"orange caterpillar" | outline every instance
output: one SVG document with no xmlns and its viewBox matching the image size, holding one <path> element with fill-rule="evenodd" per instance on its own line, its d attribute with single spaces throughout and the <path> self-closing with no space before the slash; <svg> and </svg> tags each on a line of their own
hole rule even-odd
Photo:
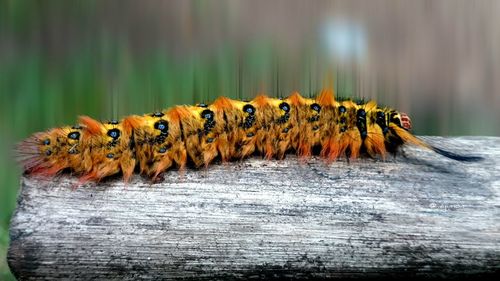
<svg viewBox="0 0 500 281">
<path fill-rule="evenodd" d="M 21 143 L 18 150 L 26 173 L 53 176 L 67 169 L 80 177 L 82 181 L 99 181 L 104 178 L 121 173 L 125 181 L 129 180 L 137 166 L 141 174 L 155 179 L 163 172 L 173 167 L 183 169 L 189 163 L 196 167 L 206 166 L 218 159 L 223 162 L 246 158 L 257 153 L 267 158 L 283 159 L 286 153 L 293 152 L 303 157 L 315 154 L 332 161 L 340 157 L 355 159 L 363 153 L 369 156 L 385 158 L 388 152 L 395 153 L 401 145 L 408 143 L 427 148 L 453 159 L 463 161 L 476 161 L 478 157 L 462 156 L 433 147 L 412 135 L 409 131 L 412 125 L 408 116 L 390 108 L 380 107 L 373 101 L 366 103 L 356 103 L 350 100 L 336 101 L 331 91 L 323 91 L 316 99 L 304 98 L 295 92 L 283 100 L 261 96 L 247 102 L 220 97 L 210 105 L 178 106 L 163 111 L 141 116 L 129 116 L 120 121 L 102 123 L 86 116 L 79 117 L 79 126 L 55 128 L 45 132 L 37 133 Z"/>
</svg>

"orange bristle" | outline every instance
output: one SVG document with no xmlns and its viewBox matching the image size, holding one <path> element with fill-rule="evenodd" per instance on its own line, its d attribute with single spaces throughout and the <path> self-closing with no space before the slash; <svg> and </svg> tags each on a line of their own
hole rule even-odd
<svg viewBox="0 0 500 281">
<path fill-rule="evenodd" d="M 80 124 L 82 125 L 86 128 L 86 132 L 91 135 L 97 135 L 102 133 L 102 126 L 100 122 L 95 120 L 90 117 L 86 116 L 80 116 L 78 119 Z"/>
<path fill-rule="evenodd" d="M 324 89 L 326 90 L 321 91 L 320 95 L 316 99 L 318 103 L 322 106 L 332 106 L 335 104 L 335 100 L 333 90 L 329 89 Z"/>
</svg>

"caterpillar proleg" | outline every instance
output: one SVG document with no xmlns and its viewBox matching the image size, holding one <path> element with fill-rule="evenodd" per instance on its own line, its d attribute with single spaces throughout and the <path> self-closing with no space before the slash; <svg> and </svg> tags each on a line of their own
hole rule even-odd
<svg viewBox="0 0 500 281">
<path fill-rule="evenodd" d="M 458 155 L 432 146 L 410 133 L 411 121 L 408 115 L 387 107 L 380 107 L 373 101 L 357 103 L 351 100 L 336 100 L 331 90 L 324 90 L 315 98 L 306 98 L 295 92 L 286 98 L 278 99 L 261 95 L 248 102 L 221 97 L 209 105 L 204 104 L 176 106 L 165 110 L 140 116 L 134 115 L 126 117 L 119 121 L 100 122 L 86 116 L 80 116 L 77 127 L 65 126 L 34 134 L 19 144 L 18 153 L 26 173 L 47 176 L 52 176 L 66 170 L 80 177 L 82 181 L 99 181 L 104 178 L 121 173 L 125 181 L 129 180 L 136 169 L 143 175 L 156 179 L 162 172 L 175 167 L 183 170 L 187 164 L 197 168 L 206 166 L 218 159 L 223 162 L 241 159 L 257 154 L 269 159 L 283 159 L 287 153 L 295 153 L 303 158 L 316 154 L 330 161 L 343 157 L 354 159 L 364 155 L 383 158 L 389 153 L 395 153 L 403 144 L 410 144 L 426 148 L 449 158 L 461 161 L 478 161 L 479 157 Z"/>
</svg>

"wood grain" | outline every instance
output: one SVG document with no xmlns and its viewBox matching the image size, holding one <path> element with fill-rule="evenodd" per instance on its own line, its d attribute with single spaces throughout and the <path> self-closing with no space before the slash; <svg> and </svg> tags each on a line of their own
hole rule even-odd
<svg viewBox="0 0 500 281">
<path fill-rule="evenodd" d="M 161 183 L 152 184 L 138 176 L 126 186 L 118 179 L 74 189 L 77 180 L 67 175 L 52 181 L 22 177 L 18 206 L 11 223 L 11 243 L 7 259 L 11 269 L 20 280 L 73 279 L 131 280 L 140 279 L 301 279 L 347 277 L 452 277 L 465 274 L 492 275 L 500 271 L 500 137 L 456 138 L 427 137 L 428 142 L 465 154 L 473 153 L 486 158 L 479 163 L 464 163 L 450 160 L 432 152 L 413 148 L 404 148 L 405 157 L 390 157 L 384 161 L 365 159 L 350 162 L 340 161 L 328 164 L 317 158 L 302 161 L 292 156 L 282 161 L 266 161 L 255 158 L 223 165 L 214 165 L 205 170 L 170 171 Z"/>
</svg>

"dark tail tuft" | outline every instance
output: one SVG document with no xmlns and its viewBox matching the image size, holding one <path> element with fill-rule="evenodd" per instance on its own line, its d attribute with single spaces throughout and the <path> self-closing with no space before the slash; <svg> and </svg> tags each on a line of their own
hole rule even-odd
<svg viewBox="0 0 500 281">
<path fill-rule="evenodd" d="M 464 162 L 475 162 L 479 161 L 484 160 L 484 158 L 479 156 L 473 156 L 461 155 L 451 152 L 432 146 L 430 147 L 437 153 L 451 159 Z"/>
</svg>

